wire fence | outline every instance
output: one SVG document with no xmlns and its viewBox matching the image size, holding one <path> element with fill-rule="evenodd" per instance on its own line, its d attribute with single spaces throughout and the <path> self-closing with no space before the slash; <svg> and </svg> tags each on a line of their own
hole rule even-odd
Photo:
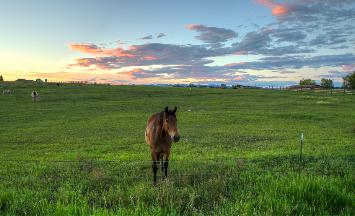
<svg viewBox="0 0 355 216">
<path fill-rule="evenodd" d="M 255 138 L 257 142 L 280 141 L 295 142 L 294 154 L 280 156 L 255 158 L 237 157 L 201 158 L 169 160 L 169 177 L 180 180 L 186 178 L 190 181 L 194 181 L 199 178 L 230 178 L 242 173 L 267 173 L 280 176 L 289 175 L 295 175 L 299 177 L 302 175 L 345 175 L 355 164 L 355 158 L 342 158 L 330 156 L 320 156 L 304 155 L 303 150 L 303 143 L 326 142 L 338 142 L 338 140 L 333 138 L 325 138 L 319 139 L 311 137 L 305 139 L 301 133 L 301 137 L 299 141 L 293 139 L 277 137 L 266 137 L 265 139 L 257 140 L 261 137 L 241 137 L 241 142 L 244 138 L 249 140 Z M 79 156 L 75 159 L 54 159 L 50 160 L 46 159 L 0 159 L 0 165 L 4 168 L 0 170 L 0 182 L 12 182 L 17 181 L 16 178 L 21 176 L 39 178 L 46 176 L 47 170 L 51 176 L 53 169 L 65 176 L 72 177 L 78 175 L 74 172 L 85 173 L 94 173 L 95 178 L 104 179 L 109 177 L 107 175 L 118 177 L 125 181 L 132 180 L 147 180 L 152 178 L 151 168 L 152 160 L 109 160 L 94 158 L 88 158 Z M 342 170 L 341 163 L 350 164 Z M 44 168 L 40 175 L 35 173 Z M 300 148 L 297 154 L 297 147 L 300 142 Z M 122 148 L 126 146 L 118 146 Z M 109 174 L 102 174 L 107 172 Z"/>
<path fill-rule="evenodd" d="M 267 158 L 251 159 L 240 157 L 236 157 L 224 159 L 220 158 L 215 158 L 200 160 L 173 160 L 169 161 L 170 166 L 169 169 L 171 173 L 177 172 L 182 176 L 194 176 L 198 175 L 203 176 L 219 176 L 225 174 L 218 169 L 226 169 L 234 171 L 245 172 L 251 171 L 256 172 L 291 173 L 301 174 L 299 172 L 323 174 L 329 174 L 331 169 L 339 169 L 339 157 L 323 157 L 303 156 L 303 160 L 299 160 L 299 155 L 295 155 L 272 158 Z M 20 168 L 27 169 L 25 168 L 37 169 L 54 167 L 57 168 L 64 168 L 76 170 L 79 169 L 84 169 L 91 170 L 96 168 L 105 170 L 118 171 L 124 169 L 126 174 L 130 171 L 143 171 L 147 173 L 139 178 L 150 176 L 150 172 L 152 161 L 150 160 L 121 161 L 115 160 L 98 160 L 92 159 L 80 158 L 76 160 L 43 160 L 25 159 L 21 160 L 11 159 L 4 159 L 0 160 L 0 164 L 7 167 L 7 172 L 10 172 L 12 167 L 18 170 Z M 348 163 L 352 167 L 355 163 L 355 158 L 347 158 L 341 159 L 341 163 Z M 333 161 L 338 161 L 336 166 L 332 166 Z M 316 167 L 311 164 L 318 163 L 320 164 Z M 208 173 L 209 169 L 213 169 L 212 173 Z M 185 173 L 191 171 L 195 173 Z"/>
</svg>

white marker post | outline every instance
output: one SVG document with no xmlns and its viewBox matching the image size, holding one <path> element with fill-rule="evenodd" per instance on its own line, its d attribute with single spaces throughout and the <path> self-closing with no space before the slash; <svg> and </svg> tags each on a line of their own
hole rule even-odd
<svg viewBox="0 0 355 216">
<path fill-rule="evenodd" d="M 300 177 L 302 169 L 302 152 L 304 139 L 304 135 L 302 131 L 300 137 L 300 147 L 299 162 L 299 177 Z"/>
</svg>

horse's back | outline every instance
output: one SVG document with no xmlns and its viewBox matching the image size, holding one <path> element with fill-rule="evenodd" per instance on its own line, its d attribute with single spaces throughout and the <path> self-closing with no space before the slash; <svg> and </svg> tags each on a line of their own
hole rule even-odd
<svg viewBox="0 0 355 216">
<path fill-rule="evenodd" d="M 147 144 L 151 145 L 155 135 L 156 135 L 156 130 L 157 130 L 159 126 L 159 122 L 161 121 L 161 113 L 156 113 L 152 115 L 148 118 L 146 129 L 145 132 L 145 139 L 147 143 Z"/>
</svg>

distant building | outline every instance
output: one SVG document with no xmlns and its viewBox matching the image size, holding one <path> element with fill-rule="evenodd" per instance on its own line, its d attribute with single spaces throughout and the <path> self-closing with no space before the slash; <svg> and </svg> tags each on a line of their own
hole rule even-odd
<svg viewBox="0 0 355 216">
<path fill-rule="evenodd" d="M 17 79 L 16 82 L 23 83 L 33 83 L 33 80 L 19 79 Z"/>
</svg>

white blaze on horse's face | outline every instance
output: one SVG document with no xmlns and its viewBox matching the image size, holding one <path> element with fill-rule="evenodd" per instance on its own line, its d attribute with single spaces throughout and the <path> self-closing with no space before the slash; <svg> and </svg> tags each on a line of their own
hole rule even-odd
<svg viewBox="0 0 355 216">
<path fill-rule="evenodd" d="M 164 130 L 167 132 L 171 139 L 171 141 L 177 142 L 180 138 L 178 131 L 177 125 L 176 110 L 177 110 L 175 106 L 175 108 L 172 112 L 170 109 L 169 111 L 167 107 L 165 108 L 164 117 Z"/>
</svg>

